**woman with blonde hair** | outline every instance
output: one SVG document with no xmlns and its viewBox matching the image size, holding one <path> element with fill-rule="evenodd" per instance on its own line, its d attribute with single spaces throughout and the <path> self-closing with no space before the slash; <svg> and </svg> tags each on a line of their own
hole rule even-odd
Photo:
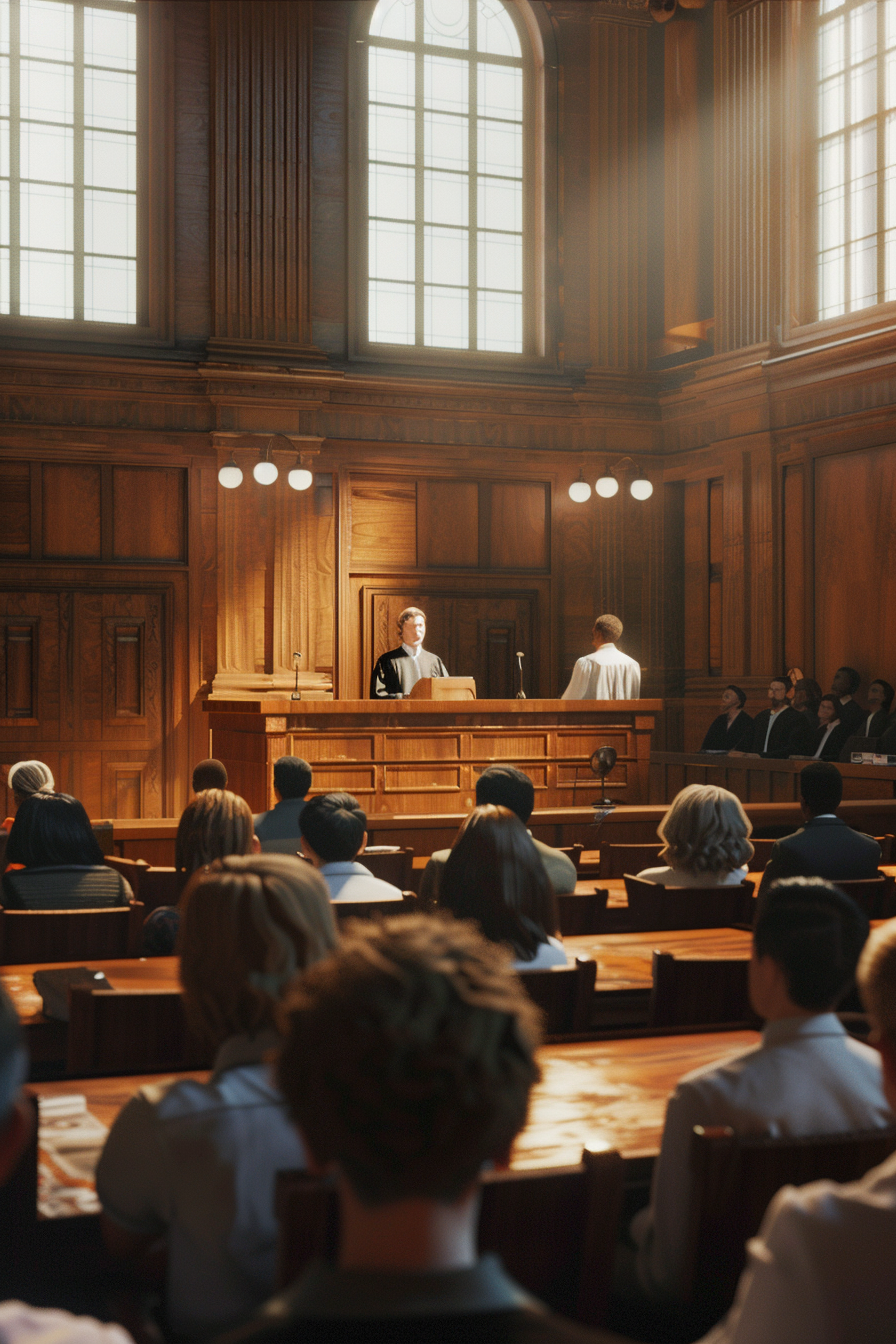
<svg viewBox="0 0 896 1344">
<path fill-rule="evenodd" d="M 272 1080 L 267 1059 L 280 1043 L 276 1023 L 280 998 L 294 977 L 326 957 L 336 945 L 337 933 L 325 882 L 312 867 L 286 855 L 269 855 L 227 857 L 196 873 L 184 891 L 179 942 L 184 1009 L 189 1029 L 214 1052 L 214 1070 L 207 1084 L 188 1078 L 145 1086 L 123 1107 L 110 1132 L 96 1172 L 97 1191 L 103 1207 L 103 1230 L 109 1250 L 123 1258 L 139 1261 L 162 1238 L 166 1248 L 166 1319 L 173 1336 L 190 1337 L 218 1334 L 246 1320 L 274 1290 L 277 1225 L 273 1206 L 276 1171 L 306 1167 L 306 1156 Z"/>
<path fill-rule="evenodd" d="M 753 828 L 738 798 L 730 792 L 717 786 L 696 784 L 679 791 L 656 831 L 665 844 L 658 857 L 668 866 L 647 869 L 638 874 L 640 878 L 671 887 L 713 887 L 739 884 L 746 878 L 748 862 L 754 851 L 748 838 Z"/>
<path fill-rule="evenodd" d="M 187 806 L 181 816 L 175 840 L 175 867 L 190 874 L 217 859 L 230 855 L 243 855 L 259 851 L 260 845 L 255 841 L 252 814 L 245 800 L 227 789 L 208 789 L 201 792 Z"/>
</svg>

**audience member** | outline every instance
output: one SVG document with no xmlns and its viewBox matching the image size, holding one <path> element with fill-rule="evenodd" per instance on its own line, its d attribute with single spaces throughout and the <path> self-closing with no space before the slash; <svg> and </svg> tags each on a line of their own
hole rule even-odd
<svg viewBox="0 0 896 1344">
<path fill-rule="evenodd" d="M 814 731 L 818 726 L 818 705 L 822 695 L 822 689 L 818 682 L 809 678 L 799 678 L 794 682 L 791 706 L 806 717 Z"/>
<path fill-rule="evenodd" d="M 336 1263 L 315 1262 L 282 1294 L 269 1302 L 250 1328 L 233 1337 L 248 1344 L 300 1340 L 305 1344 L 396 1344 L 398 1340 L 429 1344 L 541 1344 L 605 1339 L 551 1314 L 510 1279 L 497 1258 L 476 1254 L 477 1178 L 484 1166 L 505 1161 L 515 1137 L 525 1123 L 530 1090 L 540 1073 L 534 1056 L 540 1033 L 536 1012 L 510 969 L 506 953 L 484 940 L 469 924 L 424 916 L 360 923 L 329 960 L 311 970 L 287 997 L 285 1039 L 277 1068 L 279 1086 L 315 1167 L 335 1170 L 341 1209 L 340 1244 Z"/>
<path fill-rule="evenodd" d="M 734 750 L 749 750 L 752 740 L 753 718 L 745 712 L 743 707 L 746 701 L 746 693 L 738 686 L 731 684 L 723 690 L 721 698 L 722 713 L 710 724 L 700 749 L 703 752 L 713 752 L 724 753 Z"/>
<path fill-rule="evenodd" d="M 29 760 L 15 763 L 8 769 L 7 786 L 12 793 L 16 811 L 27 798 L 36 793 L 55 793 L 55 783 L 53 774 L 46 764 L 38 760 Z M 8 832 L 13 824 L 14 817 L 8 817 L 3 821 L 2 828 Z"/>
<path fill-rule="evenodd" d="M 274 1010 L 292 977 L 323 959 L 336 946 L 336 931 L 325 884 L 310 866 L 284 856 L 225 857 L 193 876 L 184 894 L 180 942 L 180 971 L 186 1017 L 195 1035 L 218 1053 L 209 1082 L 183 1079 L 144 1086 L 123 1108 L 110 1131 L 96 1173 L 106 1244 L 118 1256 L 138 1261 L 160 1237 L 167 1242 L 165 1313 L 174 1337 L 196 1337 L 234 1326 L 249 1316 L 274 1289 L 277 1224 L 273 1205 L 276 1171 L 306 1167 L 305 1153 L 269 1074 L 266 1058 L 278 1042 Z"/>
<path fill-rule="evenodd" d="M 355 860 L 367 844 L 366 815 L 355 798 L 348 793 L 336 792 L 316 797 L 307 802 L 299 817 L 302 850 L 306 857 L 320 872 L 326 883 L 332 901 L 371 901 L 400 900 L 403 894 L 399 888 L 373 876 L 369 869 Z"/>
<path fill-rule="evenodd" d="M 10 865 L 21 865 L 21 870 L 6 870 L 2 881 L 3 905 L 13 909 L 54 909 L 97 908 L 127 904 L 134 898 L 128 882 L 106 864 L 87 815 L 81 803 L 70 795 L 39 792 L 24 800 L 18 810 L 8 840 L 6 858 Z"/>
<path fill-rule="evenodd" d="M 896 1297 L 893 1292 L 893 1249 L 896 1244 L 896 1158 L 895 1154 L 858 1181 L 844 1185 L 822 1180 L 799 1188 L 784 1186 L 770 1204 L 757 1237 L 748 1243 L 748 1259 L 733 1307 L 726 1318 L 704 1339 L 704 1344 L 871 1344 L 890 1344 L 896 1337 Z M 883 1086 L 893 1121 L 896 1110 L 896 919 L 871 933 L 860 960 L 858 974 L 860 990 L 871 1021 L 883 1071 Z"/>
<path fill-rule="evenodd" d="M 192 780 L 193 792 L 197 794 L 209 789 L 223 790 L 227 788 L 228 780 L 228 774 L 226 768 L 222 762 L 214 758 L 209 758 L 197 764 L 193 771 Z"/>
<path fill-rule="evenodd" d="M 786 676 L 771 678 L 768 692 L 769 708 L 760 712 L 753 721 L 753 734 L 750 752 L 731 751 L 732 755 L 747 754 L 782 759 L 794 754 L 808 754 L 813 738 L 811 726 L 806 716 L 790 706 L 787 696 L 790 683 Z"/>
<path fill-rule="evenodd" d="M 276 802 L 274 808 L 256 815 L 254 819 L 254 830 L 260 841 L 262 852 L 286 852 L 294 854 L 298 851 L 300 835 L 299 817 L 305 805 L 305 799 L 312 782 L 312 768 L 304 759 L 293 756 L 281 756 L 273 765 L 273 783 Z"/>
<path fill-rule="evenodd" d="M 828 694 L 822 696 L 819 702 L 817 713 L 819 724 L 814 736 L 814 749 L 809 754 L 817 760 L 837 761 L 849 735 L 847 729 L 838 716 L 840 707 L 837 697 Z"/>
<path fill-rule="evenodd" d="M 557 923 L 553 892 L 540 857 L 521 820 L 507 808 L 489 804 L 477 806 L 464 822 L 445 865 L 440 884 L 439 905 L 457 917 L 475 919 L 488 940 L 509 945 L 513 951 L 516 969 L 538 970 L 568 963 L 562 943 L 554 936 Z"/>
<path fill-rule="evenodd" d="M 840 706 L 839 715 L 840 720 L 847 730 L 847 735 L 857 733 L 866 716 L 861 707 L 854 697 L 859 687 L 861 680 L 860 674 L 853 668 L 845 666 L 839 668 L 832 679 L 831 692 L 837 697 Z"/>
<path fill-rule="evenodd" d="M 683 1288 L 691 1206 L 690 1146 L 693 1126 L 728 1126 L 742 1135 L 796 1136 L 835 1133 L 886 1126 L 893 1120 L 883 1092 L 880 1059 L 876 1050 L 849 1037 L 833 1009 L 853 983 L 856 965 L 868 932 L 868 920 L 852 900 L 823 880 L 799 878 L 775 885 L 761 900 L 756 919 L 749 975 L 751 1005 L 765 1023 L 760 1046 L 718 1065 L 695 1071 L 681 1080 L 668 1104 L 661 1148 L 654 1172 L 650 1205 L 633 1219 L 632 1234 L 639 1247 L 638 1271 L 643 1289 L 654 1298 L 676 1298 Z"/>
<path fill-rule="evenodd" d="M 665 845 L 658 856 L 667 866 L 647 868 L 637 876 L 670 887 L 714 887 L 739 884 L 746 879 L 748 862 L 754 851 L 749 839 L 753 827 L 738 798 L 728 791 L 717 786 L 693 784 L 679 792 L 658 827 L 657 833 Z"/>
<path fill-rule="evenodd" d="M 861 880 L 877 877 L 882 852 L 878 842 L 871 837 L 854 830 L 835 815 L 842 798 L 842 777 L 834 763 L 818 762 L 806 766 L 800 773 L 801 811 L 805 821 L 804 827 L 774 843 L 760 886 L 760 896 L 774 882 L 782 878 L 800 875 L 821 877 L 833 881 Z"/>
<path fill-rule="evenodd" d="M 876 679 L 870 684 L 867 696 L 868 715 L 854 732 L 868 738 L 879 738 L 889 725 L 893 701 L 896 691 L 892 685 L 883 679 Z"/>
<path fill-rule="evenodd" d="M 226 789 L 210 788 L 201 792 L 182 812 L 175 840 L 175 865 L 178 870 L 191 874 L 199 868 L 217 859 L 232 855 L 244 855 L 259 851 L 259 844 L 253 832 L 252 815 L 245 800 Z"/>
<path fill-rule="evenodd" d="M 509 809 L 527 826 L 534 808 L 535 794 L 532 781 L 524 772 L 512 766 L 497 764 L 486 768 L 476 781 L 475 794 L 477 805 L 493 804 Z M 572 893 L 575 889 L 577 878 L 575 865 L 568 856 L 531 836 L 553 890 L 557 895 Z M 451 849 L 435 851 L 428 862 L 421 879 L 420 896 L 424 904 L 437 903 L 440 878 Z"/>
</svg>

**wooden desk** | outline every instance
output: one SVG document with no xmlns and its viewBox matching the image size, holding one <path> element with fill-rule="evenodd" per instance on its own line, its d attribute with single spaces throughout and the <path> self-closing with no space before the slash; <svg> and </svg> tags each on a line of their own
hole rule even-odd
<svg viewBox="0 0 896 1344">
<path fill-rule="evenodd" d="M 575 936 L 563 938 L 563 944 L 571 963 L 575 956 L 586 956 L 597 961 L 596 993 L 639 990 L 650 991 L 652 984 L 652 956 L 654 949 L 684 958 L 729 959 L 750 957 L 752 934 L 733 928 L 683 930 Z"/>
<path fill-rule="evenodd" d="M 657 803 L 671 799 L 685 786 L 694 783 L 716 785 L 730 790 L 743 802 L 799 802 L 799 774 L 809 762 L 805 760 L 779 760 L 696 753 L 673 753 L 654 751 L 650 755 L 649 800 Z M 844 780 L 844 800 L 893 799 L 896 795 L 896 767 L 865 765 L 838 762 L 837 767 Z"/>
</svg>

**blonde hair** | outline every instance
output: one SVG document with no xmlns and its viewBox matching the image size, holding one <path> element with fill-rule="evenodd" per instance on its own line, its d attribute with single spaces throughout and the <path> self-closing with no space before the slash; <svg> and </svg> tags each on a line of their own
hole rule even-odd
<svg viewBox="0 0 896 1344">
<path fill-rule="evenodd" d="M 206 864 L 229 855 L 247 855 L 250 850 L 253 832 L 253 818 L 247 803 L 239 796 L 225 789 L 208 789 L 201 792 L 185 809 L 180 819 L 175 844 L 175 865 L 177 869 L 191 873 Z"/>
<path fill-rule="evenodd" d="M 278 1001 L 294 976 L 326 957 L 337 945 L 336 927 L 326 884 L 313 867 L 287 855 L 230 856 L 193 875 L 181 899 L 182 913 L 178 943 L 185 1012 L 193 1033 L 216 1048 L 233 1035 L 273 1028 Z"/>
<path fill-rule="evenodd" d="M 410 619 L 414 619 L 419 617 L 426 621 L 425 613 L 420 608 L 412 606 L 404 609 L 397 619 L 397 624 L 400 635 L 403 631 L 403 625 Z"/>
<path fill-rule="evenodd" d="M 738 798 L 730 792 L 717 786 L 693 784 L 679 792 L 658 827 L 657 834 L 665 844 L 658 857 L 673 868 L 688 869 L 699 873 L 724 874 L 740 867 L 752 857 L 754 850 L 748 839 L 753 828 Z"/>
<path fill-rule="evenodd" d="M 8 771 L 7 785 L 12 791 L 17 803 L 20 804 L 35 794 L 53 794 L 55 790 L 55 782 L 51 769 L 43 762 L 37 759 L 17 762 Z"/>
<path fill-rule="evenodd" d="M 857 976 L 862 1000 L 875 1028 L 890 1042 L 896 1046 L 896 919 L 891 919 L 871 932 L 862 952 L 857 969 Z"/>
</svg>

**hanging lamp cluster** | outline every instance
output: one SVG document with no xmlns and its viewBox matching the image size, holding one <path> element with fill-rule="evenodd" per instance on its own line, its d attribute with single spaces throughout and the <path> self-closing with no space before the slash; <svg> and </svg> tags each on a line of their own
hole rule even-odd
<svg viewBox="0 0 896 1344">
<path fill-rule="evenodd" d="M 629 486 L 631 495 L 638 501 L 644 501 L 650 498 L 653 492 L 653 484 L 634 460 L 630 457 L 623 457 L 612 465 L 608 463 L 604 472 L 595 483 L 595 489 L 598 496 L 605 499 L 613 498 L 618 492 L 620 485 L 617 473 L 629 465 L 633 470 L 633 477 Z M 576 503 L 585 503 L 590 499 L 592 492 L 591 484 L 584 477 L 584 465 L 580 470 L 578 478 L 570 485 L 568 493 L 571 500 Z"/>
<path fill-rule="evenodd" d="M 284 435 L 272 434 L 252 471 L 253 478 L 258 484 L 267 486 L 276 482 L 279 476 L 279 470 L 271 455 L 271 446 L 275 438 L 281 437 L 293 447 L 291 441 Z M 313 482 L 313 474 L 304 464 L 304 455 L 298 452 L 295 466 L 288 472 L 287 483 L 293 490 L 302 491 L 309 489 Z M 218 477 L 219 484 L 226 489 L 237 489 L 243 482 L 243 473 L 232 452 L 230 459 L 219 468 Z"/>
</svg>

